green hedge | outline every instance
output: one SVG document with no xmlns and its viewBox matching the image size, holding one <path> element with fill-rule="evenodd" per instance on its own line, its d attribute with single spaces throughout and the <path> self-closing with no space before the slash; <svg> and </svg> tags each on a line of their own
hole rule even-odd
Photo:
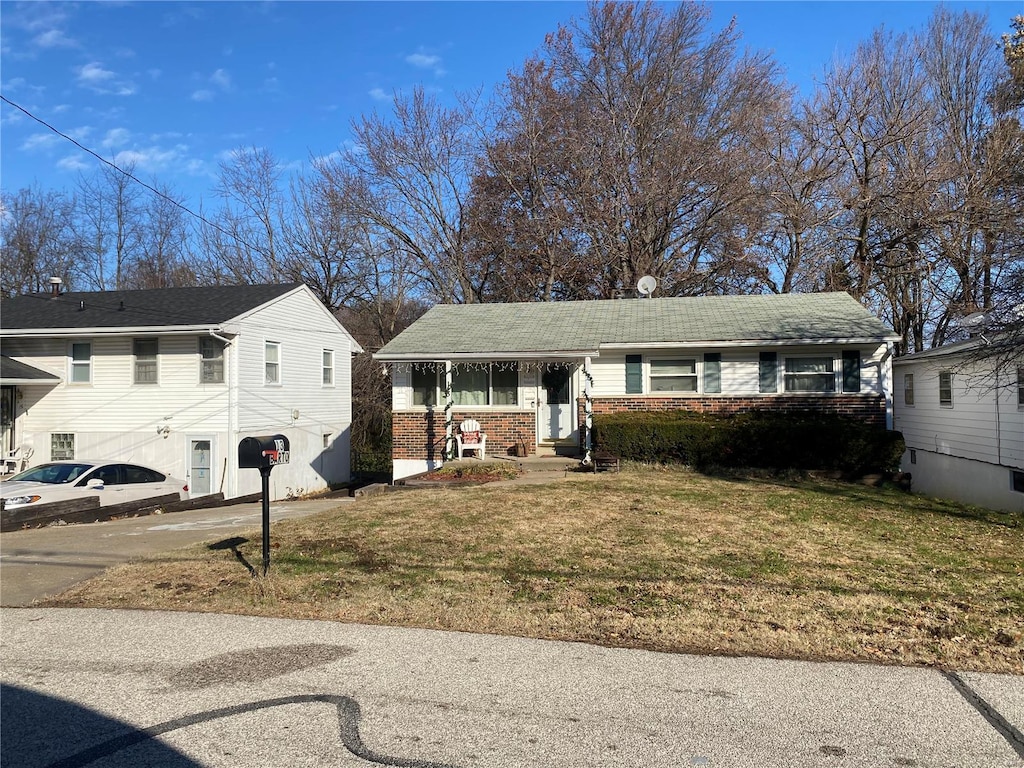
<svg viewBox="0 0 1024 768">
<path fill-rule="evenodd" d="M 701 469 L 713 467 L 752 467 L 772 469 L 799 469 L 836 470 L 852 474 L 896 470 L 906 445 L 900 433 L 877 428 L 849 417 L 813 412 L 786 413 L 752 412 L 726 416 L 700 414 L 683 411 L 644 413 L 625 413 L 597 416 L 594 420 L 594 446 L 623 458 L 648 463 L 682 463 Z"/>
</svg>

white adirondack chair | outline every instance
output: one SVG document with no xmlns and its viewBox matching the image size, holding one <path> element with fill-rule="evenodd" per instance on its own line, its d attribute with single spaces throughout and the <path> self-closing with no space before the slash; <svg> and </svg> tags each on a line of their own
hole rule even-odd
<svg viewBox="0 0 1024 768">
<path fill-rule="evenodd" d="M 486 434 L 482 432 L 479 422 L 472 419 L 466 419 L 460 425 L 456 436 L 458 459 L 462 460 L 464 451 L 474 451 L 481 460 L 485 460 L 485 452 Z"/>
</svg>

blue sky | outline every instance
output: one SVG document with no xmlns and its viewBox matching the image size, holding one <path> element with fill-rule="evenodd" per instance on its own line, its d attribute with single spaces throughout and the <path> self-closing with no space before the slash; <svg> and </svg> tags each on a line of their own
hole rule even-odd
<svg viewBox="0 0 1024 768">
<path fill-rule="evenodd" d="M 211 201 L 219 163 L 239 146 L 268 148 L 287 170 L 307 167 L 311 156 L 328 155 L 350 140 L 349 121 L 373 110 L 387 111 L 392 93 L 421 84 L 444 99 L 480 86 L 486 93 L 543 44 L 544 35 L 586 11 L 578 2 L 63 2 L 0 2 L 0 93 L 98 154 L 121 164 L 132 159 L 141 178 L 174 187 L 195 210 L 201 198 Z M 923 2 L 712 2 L 711 29 L 721 29 L 735 15 L 744 46 L 773 52 L 793 83 L 807 90 L 834 56 L 848 53 L 880 24 L 897 31 L 923 27 L 936 4 Z M 95 171 L 100 162 L 6 103 L 0 105 L 0 185 L 7 193 L 36 183 L 44 189 L 73 189 L 80 174 Z M 994 35 L 1008 31 L 1010 16 L 1024 11 L 1022 0 L 947 3 L 948 7 L 988 13 Z"/>
</svg>

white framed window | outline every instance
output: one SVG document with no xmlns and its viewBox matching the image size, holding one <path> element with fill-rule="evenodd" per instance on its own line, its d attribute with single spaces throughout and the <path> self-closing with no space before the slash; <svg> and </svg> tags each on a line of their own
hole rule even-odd
<svg viewBox="0 0 1024 768">
<path fill-rule="evenodd" d="M 51 433 L 50 461 L 67 460 L 71 460 L 75 458 L 75 435 L 72 433 Z"/>
<path fill-rule="evenodd" d="M 333 350 L 324 349 L 322 352 L 322 385 L 326 387 L 330 387 L 334 386 L 334 354 Z"/>
<path fill-rule="evenodd" d="M 271 341 L 265 341 L 265 384 L 270 385 L 277 385 L 281 384 L 281 346 L 279 342 Z"/>
<path fill-rule="evenodd" d="M 1018 407 L 1024 408 L 1024 367 L 1017 367 L 1017 401 Z"/>
<path fill-rule="evenodd" d="M 213 337 L 200 337 L 199 343 L 200 353 L 200 383 L 205 384 L 211 384 L 224 383 L 224 368 L 225 346 L 223 342 Z"/>
<path fill-rule="evenodd" d="M 786 392 L 831 393 L 836 391 L 835 369 L 834 358 L 822 356 L 807 356 L 805 357 L 789 357 L 785 358 L 784 381 L 784 388 Z"/>
<path fill-rule="evenodd" d="M 433 367 L 418 367 L 414 366 L 411 371 L 412 397 L 412 406 L 434 407 L 438 401 L 438 376 Z"/>
<path fill-rule="evenodd" d="M 69 383 L 82 384 L 91 383 L 92 365 L 91 342 L 72 342 L 69 361 Z"/>
<path fill-rule="evenodd" d="M 904 375 L 904 404 L 908 406 L 914 406 L 915 393 L 914 392 L 914 374 L 910 373 Z"/>
<path fill-rule="evenodd" d="M 133 380 L 135 384 L 158 384 L 158 338 L 135 338 L 133 342 L 134 372 Z"/>
<path fill-rule="evenodd" d="M 953 375 L 951 371 L 940 371 L 939 376 L 939 402 L 941 407 L 953 407 Z"/>
<path fill-rule="evenodd" d="M 649 389 L 650 393 L 671 392 L 685 392 L 694 393 L 698 392 L 697 364 L 695 358 L 685 359 L 650 359 L 649 380 Z"/>
</svg>

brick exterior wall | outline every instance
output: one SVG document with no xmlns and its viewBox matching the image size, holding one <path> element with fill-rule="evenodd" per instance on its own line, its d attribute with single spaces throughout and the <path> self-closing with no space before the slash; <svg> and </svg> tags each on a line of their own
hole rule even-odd
<svg viewBox="0 0 1024 768">
<path fill-rule="evenodd" d="M 445 417 L 443 408 L 429 411 L 397 411 L 392 413 L 392 458 L 396 460 L 409 459 L 416 460 L 439 461 L 443 459 L 445 439 Z M 469 418 L 477 420 L 487 437 L 486 450 L 488 454 L 507 455 L 518 440 L 523 440 L 530 455 L 536 451 L 536 414 L 532 411 L 475 411 L 456 408 L 453 412 L 454 430 L 465 419 Z"/>
<path fill-rule="evenodd" d="M 595 416 L 630 411 L 660 411 L 683 410 L 701 413 L 730 414 L 754 411 L 786 412 L 803 411 L 817 411 L 854 417 L 884 429 L 886 425 L 886 404 L 884 395 L 846 394 L 820 395 L 787 395 L 743 396 L 722 396 L 654 397 L 638 395 L 592 398 L 592 411 Z M 579 398 L 577 402 L 577 410 L 580 427 L 580 446 L 585 445 L 585 399 Z"/>
</svg>

